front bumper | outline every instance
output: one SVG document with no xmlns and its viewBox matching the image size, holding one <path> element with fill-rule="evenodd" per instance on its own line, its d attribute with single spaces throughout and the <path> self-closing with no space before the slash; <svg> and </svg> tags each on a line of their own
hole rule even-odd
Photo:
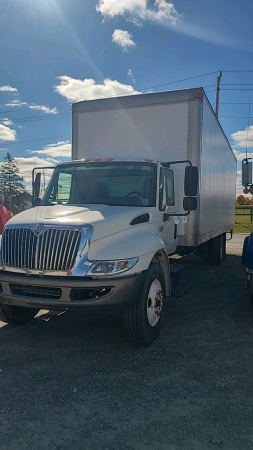
<svg viewBox="0 0 253 450">
<path fill-rule="evenodd" d="M 61 311 L 66 310 L 82 310 L 96 311 L 99 309 L 107 310 L 122 309 L 134 305 L 140 297 L 145 276 L 145 273 L 132 276 L 126 276 L 118 278 L 97 279 L 76 277 L 53 277 L 29 276 L 0 271 L 0 303 L 10 305 L 29 307 L 39 309 L 57 310 Z"/>
</svg>

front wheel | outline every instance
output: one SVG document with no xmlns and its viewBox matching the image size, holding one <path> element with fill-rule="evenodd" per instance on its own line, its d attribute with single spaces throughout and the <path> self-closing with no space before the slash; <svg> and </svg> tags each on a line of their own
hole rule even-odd
<svg viewBox="0 0 253 450">
<path fill-rule="evenodd" d="M 165 281 L 163 272 L 159 264 L 155 263 L 151 263 L 146 275 L 140 299 L 134 307 L 127 308 L 124 312 L 123 321 L 125 330 L 130 340 L 139 345 L 150 345 L 156 340 L 159 335 L 164 317 L 165 295 Z"/>
<path fill-rule="evenodd" d="M 6 323 L 13 324 L 17 325 L 26 323 L 32 320 L 36 315 L 39 311 L 39 309 L 33 309 L 24 307 L 9 305 L 1 304 L 0 307 L 0 319 Z"/>
</svg>

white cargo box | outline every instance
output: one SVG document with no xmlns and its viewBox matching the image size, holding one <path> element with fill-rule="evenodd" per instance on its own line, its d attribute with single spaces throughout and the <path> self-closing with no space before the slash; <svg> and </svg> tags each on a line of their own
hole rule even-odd
<svg viewBox="0 0 253 450">
<path fill-rule="evenodd" d="M 182 246 L 196 246 L 234 227 L 235 218 L 236 174 L 236 159 L 225 135 L 202 88 L 188 89 L 115 98 L 80 102 L 73 104 L 73 116 L 72 159 L 77 160 L 82 158 L 93 160 L 97 158 L 105 159 L 112 158 L 119 160 L 141 160 L 150 159 L 156 162 L 165 162 L 179 160 L 190 160 L 199 170 L 198 206 L 196 211 L 190 213 L 186 220 L 181 217 L 178 229 L 179 240 L 178 244 Z M 178 214 L 184 212 L 182 208 L 184 193 L 184 165 L 173 165 L 177 197 L 176 210 Z"/>
</svg>

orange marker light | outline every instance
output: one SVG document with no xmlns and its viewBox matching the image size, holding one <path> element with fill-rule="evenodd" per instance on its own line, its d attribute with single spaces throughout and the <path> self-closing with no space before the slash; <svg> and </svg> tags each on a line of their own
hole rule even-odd
<svg viewBox="0 0 253 450">
<path fill-rule="evenodd" d="M 109 162 L 113 161 L 115 159 L 111 158 L 107 158 L 106 161 Z"/>
<path fill-rule="evenodd" d="M 101 159 L 94 159 L 95 162 L 101 162 L 103 160 Z"/>
<path fill-rule="evenodd" d="M 197 94 L 194 94 L 194 98 L 202 99 L 203 97 L 203 95 L 199 93 L 195 93 Z"/>
<path fill-rule="evenodd" d="M 153 160 L 149 159 L 145 159 L 145 162 L 151 162 L 152 164 Z"/>
</svg>

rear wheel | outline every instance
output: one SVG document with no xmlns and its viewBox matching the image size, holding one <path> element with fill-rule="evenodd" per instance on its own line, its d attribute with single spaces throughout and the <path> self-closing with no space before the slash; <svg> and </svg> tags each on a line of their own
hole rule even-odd
<svg viewBox="0 0 253 450">
<path fill-rule="evenodd" d="M 165 288 L 164 274 L 159 264 L 155 263 L 151 263 L 146 275 L 140 299 L 135 306 L 125 309 L 123 320 L 125 330 L 130 340 L 139 345 L 150 345 L 156 340 L 160 332 L 164 316 Z"/>
<path fill-rule="evenodd" d="M 226 235 L 224 232 L 223 234 L 218 236 L 203 244 L 202 245 L 200 251 L 200 255 L 205 262 L 209 264 L 218 265 L 220 265 L 226 258 Z"/>
<path fill-rule="evenodd" d="M 226 243 L 224 234 L 222 234 L 211 240 L 211 260 L 210 262 L 215 265 L 220 265 L 225 258 L 225 253 L 226 255 L 225 249 Z"/>
<path fill-rule="evenodd" d="M 33 309 L 24 307 L 9 305 L 1 304 L 0 307 L 0 319 L 6 323 L 15 324 L 15 325 L 27 323 L 33 319 L 39 311 L 39 309 Z"/>
</svg>

